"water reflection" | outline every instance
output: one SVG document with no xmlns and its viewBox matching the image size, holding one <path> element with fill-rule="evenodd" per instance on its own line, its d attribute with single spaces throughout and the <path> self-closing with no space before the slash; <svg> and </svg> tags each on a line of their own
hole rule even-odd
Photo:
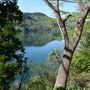
<svg viewBox="0 0 90 90">
<path fill-rule="evenodd" d="M 26 52 L 25 57 L 29 58 L 27 59 L 30 60 L 34 63 L 40 63 L 46 60 L 47 60 L 48 56 L 48 53 L 53 50 L 55 49 L 59 49 L 63 50 L 64 45 L 64 41 L 62 40 L 56 40 L 52 41 L 43 46 L 38 46 L 40 47 L 34 46 L 25 46 Z"/>
</svg>

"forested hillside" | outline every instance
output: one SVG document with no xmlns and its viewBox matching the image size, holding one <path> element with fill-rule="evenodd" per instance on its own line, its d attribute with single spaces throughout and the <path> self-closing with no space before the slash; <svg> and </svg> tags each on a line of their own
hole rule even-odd
<svg viewBox="0 0 90 90">
<path fill-rule="evenodd" d="M 59 39 L 60 34 L 59 30 L 55 21 L 55 19 L 49 17 L 44 14 L 40 13 L 24 13 L 23 16 L 23 24 L 24 28 L 23 26 L 23 31 L 20 35 L 19 33 L 19 38 L 22 40 L 24 45 L 42 45 L 45 44 L 50 41 L 55 39 Z M 38 43 L 39 41 L 39 44 Z"/>
</svg>

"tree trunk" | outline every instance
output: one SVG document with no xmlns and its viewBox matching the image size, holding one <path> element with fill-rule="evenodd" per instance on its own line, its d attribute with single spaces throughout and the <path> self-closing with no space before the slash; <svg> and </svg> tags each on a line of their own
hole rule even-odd
<svg viewBox="0 0 90 90">
<path fill-rule="evenodd" d="M 69 72 L 69 69 L 71 61 L 73 54 L 73 50 L 75 49 L 71 50 L 70 48 L 66 48 L 65 46 L 64 50 L 63 59 L 61 63 L 59 68 L 57 77 L 56 82 L 54 88 L 54 90 L 65 90 L 66 88 L 67 80 Z"/>
<path fill-rule="evenodd" d="M 82 1 L 83 0 L 76 0 L 77 3 L 79 7 L 79 16 L 77 20 L 76 21 L 76 26 L 75 31 L 71 39 L 68 37 L 67 29 L 66 27 L 66 23 L 65 23 L 67 20 L 71 15 L 68 15 L 64 20 L 62 19 L 60 11 L 61 11 L 59 8 L 59 1 L 61 0 L 55 0 L 56 2 L 56 6 L 55 6 L 48 0 L 43 0 L 54 12 L 55 14 L 57 23 L 60 30 L 64 39 L 65 46 L 63 55 L 63 59 L 59 68 L 58 74 L 54 88 L 54 90 L 65 90 L 66 88 L 67 80 L 69 72 L 70 65 L 72 58 L 74 52 L 79 41 L 82 34 L 84 24 L 87 16 L 90 10 L 90 1 L 88 0 L 88 1 L 87 5 L 84 5 Z"/>
</svg>

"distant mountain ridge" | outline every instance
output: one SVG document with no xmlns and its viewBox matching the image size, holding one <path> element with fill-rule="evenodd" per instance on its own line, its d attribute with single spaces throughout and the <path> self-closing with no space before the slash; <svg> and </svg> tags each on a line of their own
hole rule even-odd
<svg viewBox="0 0 90 90">
<path fill-rule="evenodd" d="M 48 16 L 44 14 L 39 12 L 34 12 L 36 13 L 24 13 L 24 15 L 35 16 L 47 16 L 48 18 Z"/>
<path fill-rule="evenodd" d="M 35 20 L 33 19 L 36 18 L 37 16 L 37 18 L 41 17 L 45 17 L 50 18 L 48 16 L 42 13 L 37 12 L 35 13 L 25 13 L 23 14 L 24 20 L 31 19 Z"/>
<path fill-rule="evenodd" d="M 45 14 L 36 12 L 37 13 L 24 13 L 23 16 L 25 29 L 26 27 L 30 30 L 28 31 L 32 30 L 35 31 L 33 30 L 40 31 L 44 31 L 47 30 L 45 31 L 53 30 L 55 28 L 56 30 L 57 25 L 55 20 L 51 20 L 53 19 L 51 18 L 46 15 Z M 56 23 L 56 27 L 55 25 Z"/>
</svg>

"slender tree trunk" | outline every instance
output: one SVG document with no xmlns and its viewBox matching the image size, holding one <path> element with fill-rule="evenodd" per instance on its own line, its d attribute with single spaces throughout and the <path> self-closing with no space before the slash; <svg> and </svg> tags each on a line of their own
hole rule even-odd
<svg viewBox="0 0 90 90">
<path fill-rule="evenodd" d="M 70 66 L 73 55 L 74 52 L 79 42 L 80 38 L 82 34 L 83 26 L 81 26 L 79 22 L 77 22 L 76 31 L 74 34 L 73 38 L 71 39 L 70 39 L 68 47 L 67 45 L 65 45 L 66 47 L 64 49 L 63 58 L 59 68 L 58 73 L 56 80 L 55 87 L 54 85 L 54 90 L 66 90 L 67 82 L 69 71 Z"/>
<path fill-rule="evenodd" d="M 79 25 L 81 24 L 80 23 L 76 23 L 78 24 L 76 28 L 76 32 L 74 34 L 73 38 L 69 41 L 69 45 L 65 47 L 64 48 L 63 58 L 59 68 L 58 73 L 56 80 L 55 87 L 54 85 L 54 90 L 66 90 L 67 82 L 69 71 L 70 66 L 73 55 L 74 52 L 79 42 L 80 38 L 82 34 L 83 27 Z M 77 31 L 78 29 L 78 33 Z"/>
<path fill-rule="evenodd" d="M 69 69 L 71 61 L 73 54 L 73 50 L 72 50 L 68 48 L 64 48 L 63 60 L 62 61 L 59 68 L 57 77 L 56 82 L 54 88 L 54 90 L 65 90 L 66 89 L 66 85 L 69 72 Z"/>
</svg>

